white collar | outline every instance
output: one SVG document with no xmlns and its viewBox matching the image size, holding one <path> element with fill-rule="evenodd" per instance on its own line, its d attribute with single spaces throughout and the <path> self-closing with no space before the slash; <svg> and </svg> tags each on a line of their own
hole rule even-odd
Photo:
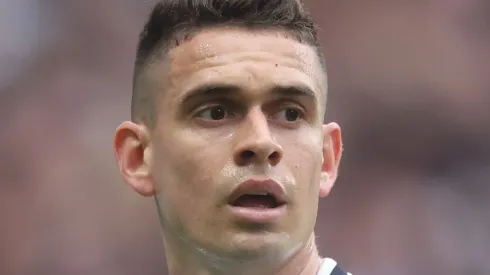
<svg viewBox="0 0 490 275">
<path fill-rule="evenodd" d="M 338 263 L 334 260 L 330 258 L 325 258 L 323 261 L 321 266 L 317 274 L 318 275 L 330 275 L 333 270 L 337 264 Z"/>
</svg>

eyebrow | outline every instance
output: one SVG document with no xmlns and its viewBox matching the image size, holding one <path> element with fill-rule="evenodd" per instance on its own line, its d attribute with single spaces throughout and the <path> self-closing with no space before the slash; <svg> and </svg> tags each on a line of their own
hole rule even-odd
<svg viewBox="0 0 490 275">
<path fill-rule="evenodd" d="M 227 84 L 205 84 L 189 91 L 183 97 L 180 101 L 185 104 L 187 102 L 192 101 L 199 98 L 211 98 L 227 96 L 234 96 L 238 95 L 243 89 L 239 86 Z M 318 101 L 318 96 L 312 89 L 307 86 L 303 84 L 296 84 L 292 85 L 278 85 L 274 87 L 271 91 L 271 95 L 274 97 L 303 97 L 307 98 L 315 103 L 319 102 Z"/>
<path fill-rule="evenodd" d="M 297 85 L 283 85 L 277 86 L 272 90 L 272 94 L 275 96 L 280 97 L 302 97 L 307 98 L 315 103 L 319 102 L 318 101 L 318 96 L 312 89 L 305 85 L 301 84 Z"/>
<path fill-rule="evenodd" d="M 206 85 L 199 86 L 185 93 L 185 94 L 181 100 L 180 99 L 181 103 L 185 103 L 200 98 L 205 98 L 209 97 L 211 98 L 223 96 L 228 96 L 232 94 L 236 94 L 239 92 L 240 88 L 234 85 L 220 84 L 204 84 Z"/>
</svg>

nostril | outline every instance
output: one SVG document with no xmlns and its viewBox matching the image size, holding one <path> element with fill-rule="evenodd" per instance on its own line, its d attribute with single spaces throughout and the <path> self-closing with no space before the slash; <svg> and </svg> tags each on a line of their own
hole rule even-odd
<svg viewBox="0 0 490 275">
<path fill-rule="evenodd" d="M 242 165 L 248 165 L 252 163 L 267 162 L 271 165 L 277 165 L 280 161 L 281 157 L 281 153 L 277 151 L 274 151 L 269 154 L 265 154 L 258 153 L 253 150 L 243 150 L 242 152 L 236 155 L 235 156 L 235 163 L 241 166 Z"/>
<path fill-rule="evenodd" d="M 245 160 L 247 160 L 253 157 L 256 154 L 252 151 L 248 150 L 244 151 L 241 154 L 241 158 Z"/>
<path fill-rule="evenodd" d="M 279 152 L 275 151 L 276 152 L 271 153 L 268 158 L 270 162 L 274 164 L 279 162 L 280 155 Z"/>
</svg>

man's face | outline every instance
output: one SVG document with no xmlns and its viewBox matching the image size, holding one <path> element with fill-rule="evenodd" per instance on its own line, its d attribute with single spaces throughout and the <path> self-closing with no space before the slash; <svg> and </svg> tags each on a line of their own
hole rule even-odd
<svg viewBox="0 0 490 275">
<path fill-rule="evenodd" d="M 156 126 L 151 135 L 147 154 L 151 181 L 155 188 L 165 234 L 177 234 L 179 239 L 214 255 L 237 255 L 261 253 L 292 252 L 308 240 L 315 225 L 322 172 L 337 166 L 325 165 L 323 159 L 330 143 L 330 133 L 323 122 L 326 83 L 315 50 L 311 47 L 287 38 L 284 33 L 276 31 L 250 31 L 239 29 L 210 29 L 202 32 L 170 51 L 167 59 L 149 67 L 144 78 L 151 89 L 159 95 L 157 103 L 158 115 Z M 331 187 L 326 183 L 324 193 Z"/>
</svg>

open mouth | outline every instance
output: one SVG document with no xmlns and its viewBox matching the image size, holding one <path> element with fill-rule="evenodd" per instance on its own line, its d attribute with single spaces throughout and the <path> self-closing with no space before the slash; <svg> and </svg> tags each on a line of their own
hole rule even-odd
<svg viewBox="0 0 490 275">
<path fill-rule="evenodd" d="M 271 209 L 279 207 L 285 203 L 277 199 L 274 195 L 265 192 L 261 194 L 245 194 L 237 198 L 237 199 L 230 203 L 230 205 L 235 207 L 252 208 L 267 209 Z"/>
<path fill-rule="evenodd" d="M 269 179 L 263 180 L 249 180 L 242 183 L 230 194 L 228 204 L 230 207 L 230 211 L 235 218 L 248 223 L 259 224 L 272 223 L 278 221 L 287 214 L 287 208 L 288 198 L 283 187 L 276 181 Z"/>
</svg>

